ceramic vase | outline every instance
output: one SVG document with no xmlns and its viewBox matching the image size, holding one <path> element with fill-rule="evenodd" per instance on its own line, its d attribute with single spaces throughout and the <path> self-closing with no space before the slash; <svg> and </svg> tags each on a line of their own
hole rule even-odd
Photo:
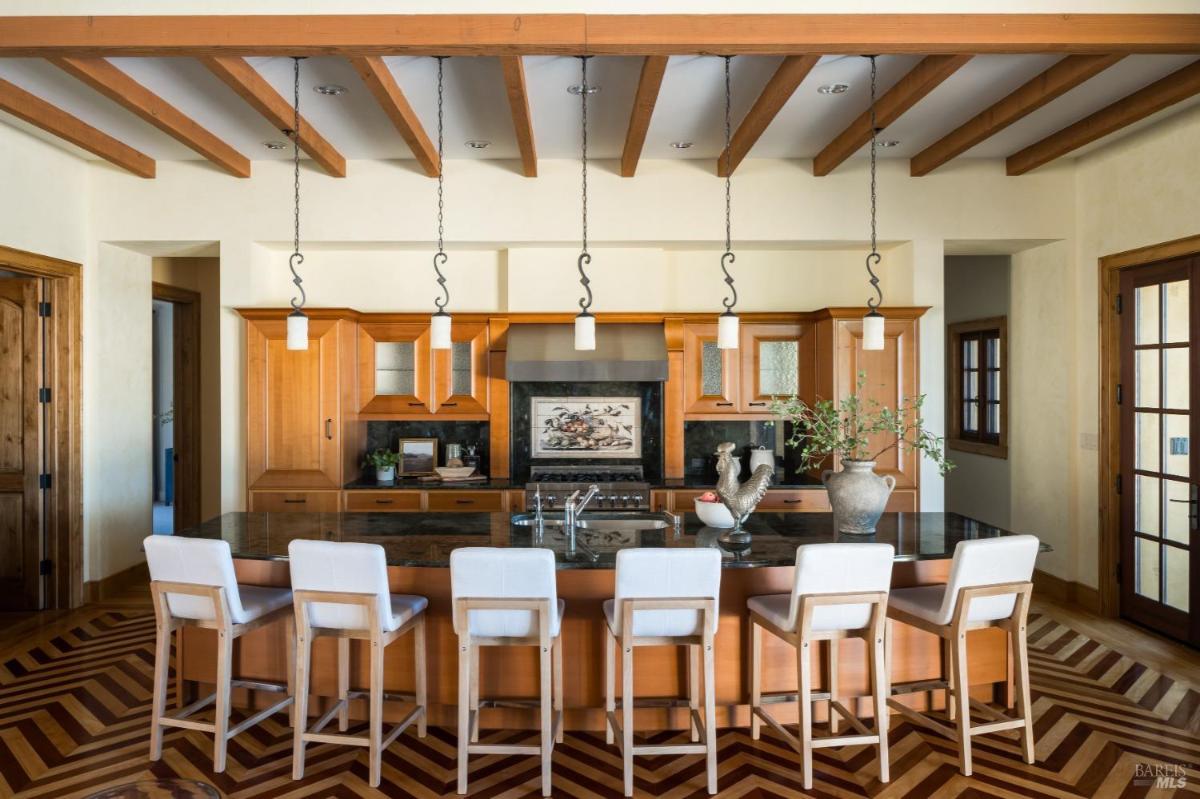
<svg viewBox="0 0 1200 799">
<path fill-rule="evenodd" d="M 890 475 L 877 475 L 874 471 L 875 461 L 862 461 L 845 459 L 839 472 L 825 470 L 822 474 L 822 481 L 827 489 L 838 532 L 862 535 L 873 534 L 879 519 L 895 486 L 895 478 Z"/>
</svg>

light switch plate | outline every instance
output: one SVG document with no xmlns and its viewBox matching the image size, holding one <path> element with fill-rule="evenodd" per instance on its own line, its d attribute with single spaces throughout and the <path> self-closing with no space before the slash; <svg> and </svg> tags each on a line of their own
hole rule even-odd
<svg viewBox="0 0 1200 799">
<path fill-rule="evenodd" d="M 1099 441 L 1097 433 L 1080 433 L 1079 442 L 1080 440 L 1080 448 L 1086 450 L 1098 450 Z"/>
</svg>

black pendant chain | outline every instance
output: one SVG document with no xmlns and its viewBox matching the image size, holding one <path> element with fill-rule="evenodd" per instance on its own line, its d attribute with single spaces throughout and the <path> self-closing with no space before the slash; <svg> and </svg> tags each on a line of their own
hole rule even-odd
<svg viewBox="0 0 1200 799">
<path fill-rule="evenodd" d="M 291 298 L 291 307 L 298 313 L 306 304 L 306 295 L 298 269 L 305 259 L 300 251 L 300 165 L 299 148 L 301 119 L 299 106 L 300 90 L 300 57 L 294 57 L 294 120 L 293 129 L 289 132 L 293 145 L 294 199 L 294 227 L 293 252 L 289 259 L 289 268 L 293 277 L 292 281 L 299 292 L 299 296 Z"/>
<path fill-rule="evenodd" d="M 587 81 L 587 69 L 589 56 L 581 56 L 581 117 L 582 125 L 581 148 L 582 226 L 582 250 L 576 264 L 580 275 L 580 282 L 586 294 L 579 301 L 582 315 L 590 315 L 590 308 L 593 302 L 593 296 L 590 287 L 590 281 L 583 267 L 591 262 L 591 257 L 588 251 L 588 216 L 587 193 L 588 187 L 587 154 L 588 139 L 587 106 L 590 87 Z"/>
<path fill-rule="evenodd" d="M 433 258 L 433 266 L 444 297 L 433 300 L 439 314 L 444 314 L 450 298 L 446 279 L 440 268 L 447 262 L 448 257 L 444 250 L 444 175 L 443 152 L 443 118 L 444 110 L 443 69 L 445 57 L 440 55 L 437 59 L 437 132 L 438 169 L 437 184 L 437 252 Z"/>
<path fill-rule="evenodd" d="M 722 300 L 727 314 L 732 314 L 737 301 L 737 293 L 733 279 L 727 267 L 736 260 L 731 245 L 731 81 L 730 72 L 731 56 L 724 56 L 725 106 L 724 126 L 725 140 L 725 250 L 721 258 L 721 268 L 724 275 L 724 281 L 732 294 Z"/>
<path fill-rule="evenodd" d="M 867 301 L 867 305 L 871 313 L 875 313 L 882 303 L 883 297 L 879 279 L 873 268 L 881 263 L 881 256 L 877 250 L 877 224 L 876 219 L 877 201 L 876 180 L 877 158 L 877 136 L 878 132 L 876 114 L 876 87 L 877 75 L 876 56 L 870 56 L 871 72 L 870 89 L 871 93 L 870 106 L 870 123 L 871 131 L 870 154 L 870 227 L 871 251 L 866 258 L 866 267 L 870 277 L 869 281 L 877 296 Z"/>
</svg>

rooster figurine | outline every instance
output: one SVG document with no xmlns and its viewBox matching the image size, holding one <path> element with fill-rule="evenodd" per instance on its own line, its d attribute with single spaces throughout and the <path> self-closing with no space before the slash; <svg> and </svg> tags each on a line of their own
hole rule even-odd
<svg viewBox="0 0 1200 799">
<path fill-rule="evenodd" d="M 748 539 L 749 535 L 742 530 L 742 525 L 763 498 L 774 474 L 774 467 L 768 464 L 762 464 L 756 468 L 750 478 L 745 483 L 739 484 L 740 462 L 733 455 L 736 445 L 730 442 L 724 442 L 717 446 L 717 469 L 719 476 L 716 488 L 716 493 L 734 518 L 735 525 L 723 538 L 733 541 Z"/>
</svg>

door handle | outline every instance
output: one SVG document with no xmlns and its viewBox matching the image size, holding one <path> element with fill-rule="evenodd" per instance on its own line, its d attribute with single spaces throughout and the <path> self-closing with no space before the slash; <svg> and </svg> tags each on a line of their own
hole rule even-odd
<svg viewBox="0 0 1200 799">
<path fill-rule="evenodd" d="M 331 418 L 325 419 L 325 435 L 328 441 L 333 439 L 333 422 Z"/>
<path fill-rule="evenodd" d="M 1168 500 L 1169 502 L 1180 503 L 1185 503 L 1190 506 L 1188 515 L 1190 530 L 1195 531 L 1200 523 L 1200 512 L 1198 512 L 1198 504 L 1200 504 L 1200 488 L 1194 483 L 1190 485 L 1190 498 L 1185 500 L 1172 498 Z"/>
</svg>

